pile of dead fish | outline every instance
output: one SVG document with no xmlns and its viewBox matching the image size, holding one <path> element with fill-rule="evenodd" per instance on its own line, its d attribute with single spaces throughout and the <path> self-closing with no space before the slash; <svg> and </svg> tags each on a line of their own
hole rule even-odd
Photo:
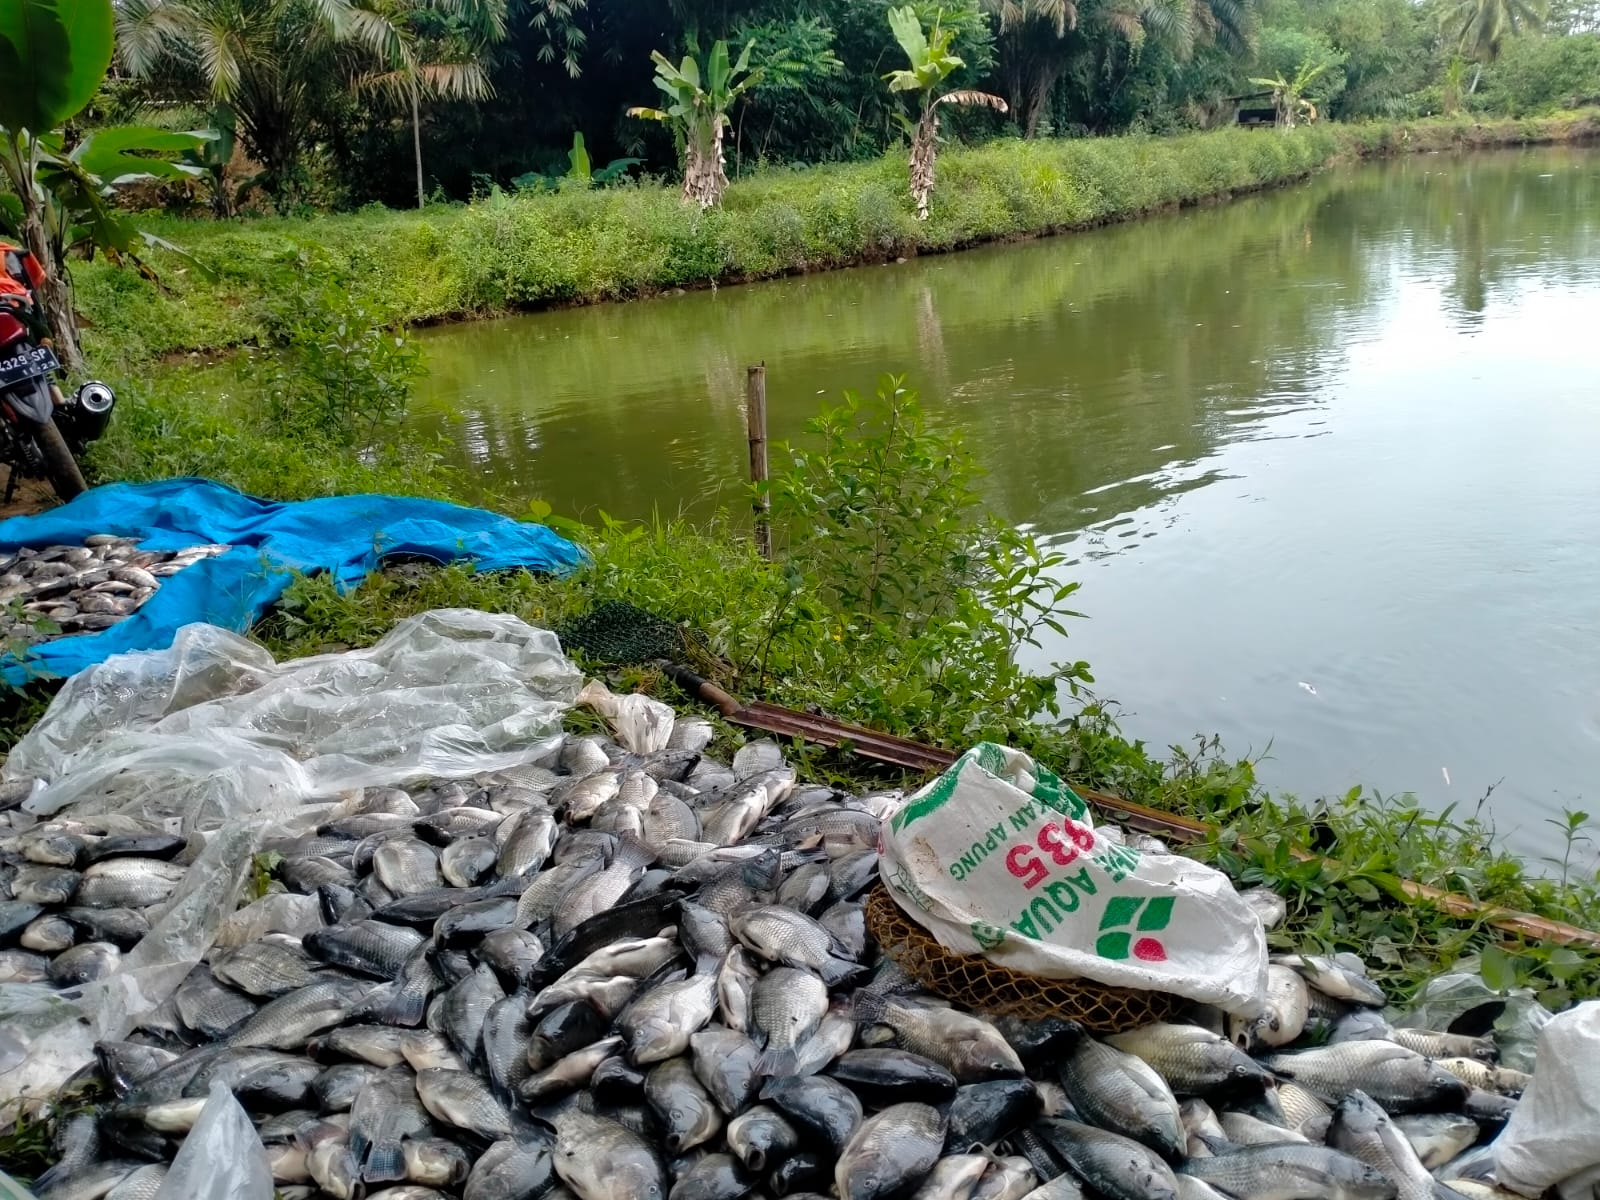
<svg viewBox="0 0 1600 1200">
<path fill-rule="evenodd" d="M 149 912 L 165 902 L 186 876 L 186 839 L 130 818 L 108 817 L 92 821 L 60 820 L 0 837 L 0 943 L 0 984 L 49 982 L 65 988 L 110 976 L 120 966 L 120 954 L 136 945 L 150 930 Z M 26 797 L 27 784 L 7 786 L 11 794 L 1 799 L 12 803 Z"/>
<path fill-rule="evenodd" d="M 1492 1041 L 1391 1028 L 1377 1013 L 1384 998 L 1353 961 L 1297 957 L 1274 965 L 1267 1015 L 1232 1028 L 1207 1011 L 1098 1039 L 1063 1021 L 988 1020 L 928 997 L 878 953 L 864 925 L 863 897 L 875 881 L 877 830 L 899 795 L 848 796 L 800 783 L 773 743 L 749 743 L 726 765 L 705 754 L 710 727 L 680 720 L 665 751 L 641 758 L 600 737 L 568 738 L 551 761 L 485 778 L 350 795 L 315 831 L 266 846 L 279 888 L 236 912 L 202 965 L 126 1041 L 99 1044 L 96 1063 L 67 1087 L 98 1086 L 99 1106 L 59 1123 L 55 1166 L 35 1184 L 43 1200 L 152 1197 L 215 1084 L 228 1088 L 255 1123 L 281 1197 L 501 1200 L 709 1200 L 834 1194 L 844 1200 L 1218 1200 L 1447 1200 L 1494 1200 L 1487 1150 L 1527 1078 L 1496 1067 Z"/>
<path fill-rule="evenodd" d="M 30 645 L 60 637 L 106 629 L 133 613 L 158 591 L 162 580 L 203 559 L 226 553 L 231 547 L 224 545 L 197 545 L 173 552 L 141 551 L 133 540 L 108 534 L 91 535 L 80 545 L 54 545 L 38 549 L 21 548 L 0 557 L 0 637 Z M 52 622 L 61 632 L 55 633 L 40 622 Z"/>
</svg>

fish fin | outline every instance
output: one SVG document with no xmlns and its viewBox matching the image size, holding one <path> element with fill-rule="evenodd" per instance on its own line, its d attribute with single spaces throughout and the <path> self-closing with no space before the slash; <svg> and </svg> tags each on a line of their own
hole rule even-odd
<svg viewBox="0 0 1600 1200">
<path fill-rule="evenodd" d="M 44 1196 L 57 1184 L 81 1168 L 82 1164 L 70 1165 L 64 1162 L 58 1162 L 40 1174 L 32 1183 L 32 1194 L 40 1196 Z"/>
<path fill-rule="evenodd" d="M 658 857 L 657 850 L 633 834 L 624 832 L 618 838 L 618 845 L 612 860 L 613 865 L 620 864 L 636 868 L 648 867 L 655 862 Z"/>
<path fill-rule="evenodd" d="M 400 1141 L 375 1143 L 369 1148 L 364 1165 L 360 1173 L 361 1180 L 368 1183 L 397 1182 L 405 1179 L 406 1173 L 403 1150 Z"/>
<path fill-rule="evenodd" d="M 1194 1135 L 1213 1155 L 1221 1155 L 1237 1148 L 1234 1143 L 1223 1137 L 1205 1133 L 1198 1133 Z"/>
<path fill-rule="evenodd" d="M 796 1072 L 799 1062 L 798 1051 L 793 1047 L 769 1047 L 758 1058 L 755 1065 L 756 1074 L 771 1077 L 779 1077 L 792 1075 Z"/>
<path fill-rule="evenodd" d="M 836 988 L 858 975 L 863 969 L 859 964 L 845 959 L 831 956 L 821 965 L 817 973 L 830 988 Z"/>
<path fill-rule="evenodd" d="M 884 995 L 871 989 L 870 985 L 855 990 L 851 1002 L 853 1015 L 859 1027 L 876 1026 L 889 1026 L 887 1015 L 890 1000 Z"/>
<path fill-rule="evenodd" d="M 528 1104 L 526 1108 L 527 1116 L 539 1126 L 553 1128 L 560 1115 L 569 1110 L 579 1110 L 582 1106 L 582 1093 L 568 1093 L 560 1097 L 543 1104 Z M 515 1119 L 521 1119 L 521 1112 L 515 1114 Z M 513 1136 L 517 1133 L 514 1127 Z"/>
<path fill-rule="evenodd" d="M 549 1128 L 546 1123 L 530 1117 L 521 1111 L 520 1105 L 507 1100 L 507 1108 L 510 1119 L 510 1138 L 521 1147 L 532 1143 L 550 1145 Z"/>
</svg>

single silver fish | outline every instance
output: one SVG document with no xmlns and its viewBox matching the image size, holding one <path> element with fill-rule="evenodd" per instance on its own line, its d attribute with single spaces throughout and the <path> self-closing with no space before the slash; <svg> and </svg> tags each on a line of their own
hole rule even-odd
<svg viewBox="0 0 1600 1200">
<path fill-rule="evenodd" d="M 716 1008 L 716 977 L 706 974 L 675 982 L 660 984 L 634 999 L 622 1013 L 618 1025 L 629 1047 L 632 1060 L 638 1065 L 647 1065 L 678 1056 L 687 1049 L 691 1035 L 709 1022 Z"/>
<path fill-rule="evenodd" d="M 1396 1200 L 1397 1188 L 1381 1172 L 1343 1153 L 1324 1146 L 1289 1144 L 1273 1144 L 1236 1149 L 1210 1157 L 1187 1159 L 1179 1171 L 1196 1177 L 1238 1200 Z"/>
<path fill-rule="evenodd" d="M 931 1171 L 941 1155 L 945 1137 L 945 1119 L 937 1109 L 922 1103 L 900 1103 L 889 1107 L 865 1120 L 846 1144 L 835 1168 L 835 1182 L 839 1196 L 859 1200 L 886 1200 L 909 1193 Z"/>
<path fill-rule="evenodd" d="M 547 1118 L 555 1131 L 553 1159 L 556 1172 L 581 1200 L 665 1200 L 667 1179 L 664 1166 L 651 1143 L 615 1120 L 584 1111 L 577 1103 L 568 1102 Z"/>
<path fill-rule="evenodd" d="M 1060 1062 L 1060 1080 L 1073 1104 L 1086 1118 L 1102 1127 L 1121 1131 L 1172 1159 L 1182 1157 L 1186 1143 L 1177 1102 L 1170 1088 L 1151 1066 L 1142 1059 L 1087 1036 L 1081 1036 Z"/>
<path fill-rule="evenodd" d="M 877 1025 L 888 1031 L 900 1046 L 945 1065 L 961 1083 L 1024 1076 L 1021 1058 L 991 1023 L 976 1016 L 898 996 L 886 996 L 867 991 L 857 991 L 855 1003 L 857 1018 L 862 1026 Z"/>
<path fill-rule="evenodd" d="M 1328 1137 L 1329 1144 L 1374 1168 L 1396 1186 L 1399 1200 L 1435 1200 L 1435 1196 L 1448 1197 L 1448 1189 L 1437 1183 L 1421 1162 L 1408 1139 L 1373 1100 L 1360 1091 L 1353 1091 L 1339 1104 Z"/>
</svg>

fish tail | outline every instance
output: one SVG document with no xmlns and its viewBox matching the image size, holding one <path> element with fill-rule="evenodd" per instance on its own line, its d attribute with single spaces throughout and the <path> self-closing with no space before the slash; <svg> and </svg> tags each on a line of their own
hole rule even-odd
<svg viewBox="0 0 1600 1200">
<path fill-rule="evenodd" d="M 406 1173 L 403 1150 L 399 1141 L 389 1142 L 373 1143 L 368 1152 L 360 1176 L 361 1180 L 368 1183 L 393 1182 L 404 1180 Z"/>
<path fill-rule="evenodd" d="M 830 956 L 821 966 L 818 973 L 825 983 L 831 988 L 835 988 L 856 976 L 862 969 L 858 964 L 848 960 Z"/>
<path fill-rule="evenodd" d="M 756 1072 L 761 1075 L 771 1077 L 780 1077 L 794 1075 L 799 1065 L 798 1051 L 793 1047 L 777 1047 L 769 1046 L 759 1057 L 755 1065 Z"/>
</svg>

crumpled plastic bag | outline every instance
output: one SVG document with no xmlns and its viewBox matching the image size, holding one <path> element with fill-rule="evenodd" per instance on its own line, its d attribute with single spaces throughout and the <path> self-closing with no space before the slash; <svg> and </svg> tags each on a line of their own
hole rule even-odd
<svg viewBox="0 0 1600 1200">
<path fill-rule="evenodd" d="M 1600 1001 L 1589 1001 L 1556 1015 L 1545 1023 L 1538 1035 L 1535 1076 L 1494 1145 L 1496 1177 L 1501 1185 L 1534 1198 L 1556 1185 L 1565 1200 L 1588 1200 L 1600 1179 L 1600 1047 Z"/>
<path fill-rule="evenodd" d="M 274 1184 L 269 1160 L 255 1127 L 225 1084 L 219 1080 L 212 1082 L 209 1095 L 197 1121 L 184 1140 L 154 1200 L 194 1200 L 201 1197 L 227 1198 L 231 1200 L 273 1200 Z"/>
<path fill-rule="evenodd" d="M 640 693 L 621 695 L 613 694 L 601 681 L 593 680 L 588 683 L 577 696 L 575 703 L 593 708 L 611 725 L 619 743 L 634 754 L 644 756 L 654 754 L 666 748 L 674 729 L 675 715 L 671 707 Z"/>
<path fill-rule="evenodd" d="M 253 927 L 289 927 L 308 918 L 305 898 L 271 898 L 247 916 L 234 913 L 261 838 L 304 829 L 348 790 L 428 778 L 458 778 L 543 760 L 559 751 L 561 721 L 583 682 L 553 634 L 508 615 L 449 609 L 408 617 L 372 648 L 278 663 L 263 648 L 221 628 L 191 624 L 164 650 L 116 655 L 72 677 L 5 763 L 5 778 L 46 780 L 22 805 L 34 814 L 150 819 L 205 843 L 180 884 L 152 918 L 150 931 L 109 978 L 67 992 L 35 985 L 0 985 L 0 1104 L 22 1095 L 48 1095 L 90 1058 L 95 1040 L 121 1038 L 168 998 L 225 927 L 236 937 Z"/>
<path fill-rule="evenodd" d="M 1495 992 L 1475 970 L 1475 959 L 1464 959 L 1457 965 L 1465 969 L 1434 977 L 1418 991 L 1408 1012 L 1390 1019 L 1394 1026 L 1480 1035 L 1491 1028 L 1503 1064 L 1517 1071 L 1532 1072 L 1539 1033 L 1552 1018 L 1551 1012 L 1540 1003 L 1530 989 L 1514 989 L 1508 992 Z M 1468 1019 L 1461 1029 L 1451 1027 L 1464 1018 Z"/>
<path fill-rule="evenodd" d="M 532 762 L 553 753 L 561 719 L 577 694 L 583 678 L 562 653 L 556 636 L 508 615 L 449 608 L 408 617 L 371 648 L 277 663 L 259 646 L 216 626 L 187 625 L 168 650 L 117 655 L 69 680 L 39 723 L 19 742 L 5 765 L 5 778 L 38 777 L 49 783 L 23 803 L 27 811 L 46 816 L 71 807 L 76 814 L 127 813 L 186 830 L 216 828 L 226 821 L 288 815 L 300 804 L 350 788 L 391 784 L 419 778 L 457 778 Z"/>
<path fill-rule="evenodd" d="M 62 991 L 42 984 L 0 984 L 0 1026 L 6 1033 L 0 1041 L 0 1103 L 24 1096 L 43 1097 L 54 1093 L 65 1079 L 91 1059 L 95 1041 L 120 1038 L 170 996 L 211 945 L 218 928 L 238 904 L 258 832 L 237 823 L 212 834 L 171 897 L 151 914 L 151 931 L 123 957 L 116 973 L 94 983 Z"/>
</svg>

